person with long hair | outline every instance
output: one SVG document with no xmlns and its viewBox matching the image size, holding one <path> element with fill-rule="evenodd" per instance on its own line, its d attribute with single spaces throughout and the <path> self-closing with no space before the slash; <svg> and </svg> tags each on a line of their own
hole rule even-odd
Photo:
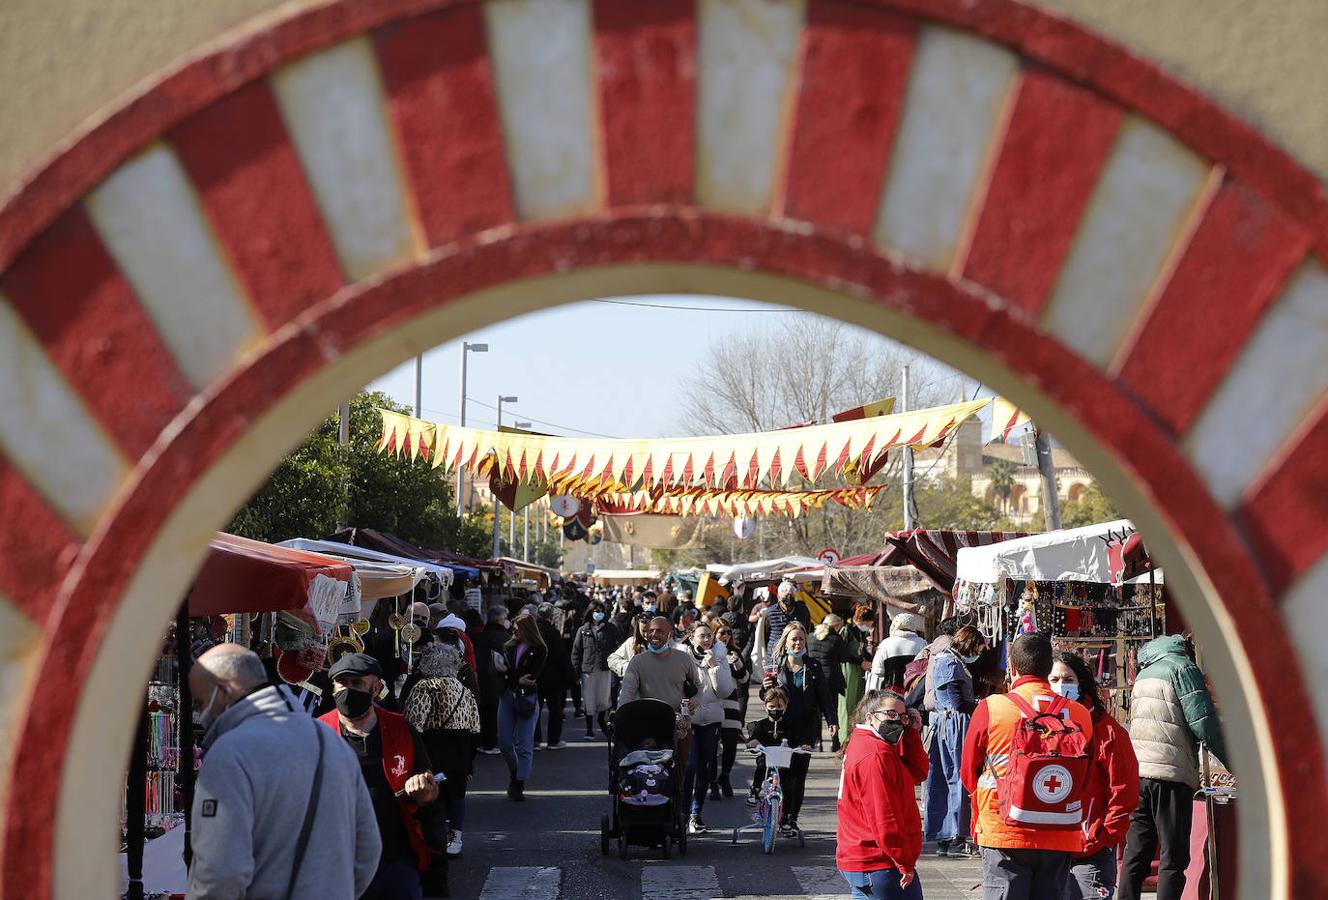
<svg viewBox="0 0 1328 900">
<path fill-rule="evenodd" d="M 696 707 L 691 717 L 693 741 L 685 775 L 684 800 L 690 800 L 689 833 L 699 834 L 707 831 L 702 818 L 707 786 L 712 782 L 722 726 L 725 718 L 724 701 L 734 689 L 726 648 L 716 643 L 710 627 L 698 622 L 694 627 L 688 646 L 696 665 L 699 689 L 694 699 Z"/>
<path fill-rule="evenodd" d="M 936 709 L 932 713 L 933 737 L 930 750 L 930 767 L 925 795 L 925 839 L 939 844 L 935 855 L 974 858 L 979 854 L 969 845 L 971 813 L 969 796 L 961 781 L 961 766 L 965 739 L 972 714 L 977 705 L 971 669 L 987 646 L 986 637 L 974 626 L 963 626 L 955 635 L 952 643 L 934 658 L 932 665 Z"/>
<path fill-rule="evenodd" d="M 609 659 L 623 641 L 622 634 L 609 618 L 601 601 L 592 601 L 587 608 L 585 622 L 576 633 L 572 648 L 572 663 L 581 680 L 581 693 L 585 718 L 586 740 L 594 740 L 593 722 L 598 721 L 601 732 L 607 735 L 608 727 L 606 717 L 611 708 L 613 674 L 609 667 Z"/>
<path fill-rule="evenodd" d="M 1092 762 L 1082 791 L 1084 850 L 1071 859 L 1071 876 L 1076 893 L 1070 900 L 1095 900 L 1113 895 L 1117 882 L 1116 850 L 1124 843 L 1129 830 L 1131 817 L 1140 800 L 1139 764 L 1128 732 L 1107 711 L 1092 671 L 1083 658 L 1076 653 L 1060 652 L 1055 655 L 1049 683 L 1054 692 L 1087 708 L 1093 721 Z"/>
<path fill-rule="evenodd" d="M 736 760 L 737 748 L 743 727 L 745 706 L 740 699 L 747 695 L 750 678 L 750 670 L 737 642 L 732 626 L 721 617 L 716 619 L 714 629 L 717 644 L 724 647 L 734 686 L 733 690 L 724 701 L 725 718 L 721 730 L 720 743 L 720 757 L 717 761 L 715 778 L 711 782 L 711 800 L 734 796 L 731 781 L 731 774 Z"/>
<path fill-rule="evenodd" d="M 500 700 L 498 721 L 499 745 L 511 775 L 508 791 L 509 798 L 518 801 L 524 800 L 524 787 L 533 766 L 533 740 L 539 712 L 538 678 L 548 658 L 548 651 L 534 617 L 524 611 L 513 621 L 512 633 L 503 648 L 504 691 Z"/>
<path fill-rule="evenodd" d="M 837 807 L 838 812 L 836 863 L 856 900 L 922 900 L 922 890 L 916 878 L 916 864 L 922 848 L 922 828 L 914 793 L 916 786 L 925 780 L 929 767 L 928 756 L 920 738 L 921 717 L 916 711 L 906 709 L 902 696 L 892 691 L 870 691 L 857 709 L 860 719 L 845 740 L 843 772 Z"/>
<path fill-rule="evenodd" d="M 807 631 L 801 623 L 795 621 L 786 626 L 780 636 L 772 657 L 773 669 L 767 667 L 763 682 L 762 699 L 770 688 L 780 686 L 790 698 L 787 713 L 789 728 L 804 737 L 803 749 L 808 749 L 820 731 L 822 717 L 834 734 L 838 733 L 837 710 L 829 679 L 818 662 L 807 655 Z M 784 784 L 785 796 L 784 819 L 780 827 L 788 835 L 797 835 L 797 819 L 802 803 L 810 757 L 798 753 L 792 760 L 789 779 Z"/>
<path fill-rule="evenodd" d="M 874 649 L 872 641 L 876 618 L 875 609 L 864 603 L 855 604 L 850 620 L 840 632 L 845 644 L 845 660 L 840 664 L 845 688 L 838 702 L 839 732 L 841 739 L 846 739 L 854 726 L 853 716 L 864 695 L 867 674 L 870 670 Z"/>
<path fill-rule="evenodd" d="M 462 648 L 457 645 L 439 642 L 428 646 L 423 653 L 416 671 L 420 676 L 405 697 L 404 713 L 408 721 L 420 734 L 435 770 L 443 773 L 446 779 L 441 786 L 447 821 L 446 849 L 449 856 L 458 856 L 462 853 L 466 794 L 468 782 L 473 772 L 473 761 L 480 728 L 480 717 L 477 697 L 459 678 L 462 667 L 466 665 Z"/>
<path fill-rule="evenodd" d="M 844 619 L 835 613 L 828 613 L 813 630 L 808 643 L 808 655 L 819 663 L 827 677 L 837 710 L 839 697 L 845 692 L 843 664 L 848 658 L 847 645 L 842 635 Z M 831 753 L 839 752 L 841 735 L 837 715 L 832 729 Z M 822 739 L 821 730 L 818 726 L 817 737 L 818 750 Z"/>
</svg>

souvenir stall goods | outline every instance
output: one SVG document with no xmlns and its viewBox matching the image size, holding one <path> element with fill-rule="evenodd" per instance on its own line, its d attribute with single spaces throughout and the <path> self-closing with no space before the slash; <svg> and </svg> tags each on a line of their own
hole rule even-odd
<svg viewBox="0 0 1328 900">
<path fill-rule="evenodd" d="M 1127 519 L 1114 522 L 1019 538 L 987 546 L 959 549 L 953 600 L 960 611 L 974 613 L 978 626 L 994 644 L 1034 630 L 1051 634 L 1056 649 L 1074 651 L 1089 663 L 1116 718 L 1126 722 L 1130 689 L 1138 670 L 1137 653 L 1145 642 L 1165 632 L 1166 605 L 1163 573 L 1154 570 L 1123 583 L 1114 583 L 1112 549 L 1136 531 Z"/>
</svg>

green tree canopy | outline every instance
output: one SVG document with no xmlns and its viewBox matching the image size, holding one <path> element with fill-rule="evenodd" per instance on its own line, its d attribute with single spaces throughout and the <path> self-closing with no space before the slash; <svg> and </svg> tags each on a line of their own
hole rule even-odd
<svg viewBox="0 0 1328 900">
<path fill-rule="evenodd" d="M 433 468 L 423 459 L 413 461 L 377 453 L 375 446 L 381 434 L 381 419 L 375 408 L 382 407 L 405 413 L 410 411 L 380 392 L 361 393 L 351 400 L 350 442 L 344 452 L 338 446 L 338 417 L 334 412 L 276 467 L 266 483 L 236 514 L 227 531 L 254 539 L 275 542 L 296 537 L 322 538 L 344 524 L 389 532 L 425 548 L 448 550 L 479 558 L 489 558 L 491 547 L 483 517 L 473 514 L 463 519 L 456 515 L 453 487 L 443 470 Z"/>
</svg>

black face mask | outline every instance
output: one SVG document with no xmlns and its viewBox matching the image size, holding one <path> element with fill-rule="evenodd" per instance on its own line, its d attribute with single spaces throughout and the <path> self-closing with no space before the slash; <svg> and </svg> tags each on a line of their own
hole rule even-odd
<svg viewBox="0 0 1328 900">
<path fill-rule="evenodd" d="M 352 720 L 360 718 L 368 712 L 373 704 L 373 698 L 370 693 L 356 689 L 346 687 L 338 690 L 334 693 L 333 698 L 338 712 Z"/>
<path fill-rule="evenodd" d="M 897 744 L 901 739 L 905 729 L 905 723 L 901 720 L 886 720 L 877 728 L 877 732 L 883 740 L 891 744 Z"/>
<path fill-rule="evenodd" d="M 766 710 L 768 718 L 776 722 L 782 719 L 785 712 L 785 710 L 775 708 L 777 709 L 768 709 Z"/>
</svg>

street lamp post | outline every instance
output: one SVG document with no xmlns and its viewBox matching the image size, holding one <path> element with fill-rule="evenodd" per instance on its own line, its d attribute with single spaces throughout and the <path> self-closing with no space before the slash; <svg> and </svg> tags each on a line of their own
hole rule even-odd
<svg viewBox="0 0 1328 900">
<path fill-rule="evenodd" d="M 523 527 L 523 560 L 529 563 L 529 537 L 530 515 L 530 505 L 528 504 L 523 511 L 524 520 Z M 515 543 L 515 512 L 513 511 L 510 527 L 509 538 L 509 543 L 514 549 Z M 527 430 L 533 426 L 531 422 L 515 422 L 514 427 L 518 429 Z"/>
<path fill-rule="evenodd" d="M 494 516 L 492 538 L 492 554 L 494 559 L 498 558 L 501 552 L 500 539 L 499 511 L 500 505 L 492 481 L 497 470 L 495 466 L 490 472 L 490 488 L 493 504 L 493 512 Z M 504 403 L 513 403 L 518 402 L 518 396 L 507 396 L 499 395 L 497 399 L 497 411 L 496 428 L 501 430 L 502 407 Z"/>
<path fill-rule="evenodd" d="M 464 428 L 466 421 L 467 371 L 467 360 L 469 352 L 483 353 L 489 350 L 487 343 L 477 343 L 463 342 L 461 358 L 460 389 L 460 425 Z M 457 486 L 456 491 L 457 513 L 459 517 L 463 514 L 464 506 L 464 467 L 458 463 L 457 470 Z M 417 384 L 419 380 L 419 374 L 417 368 Z M 417 386 L 417 407 L 419 402 Z M 420 415 L 418 407 L 416 417 Z"/>
</svg>

